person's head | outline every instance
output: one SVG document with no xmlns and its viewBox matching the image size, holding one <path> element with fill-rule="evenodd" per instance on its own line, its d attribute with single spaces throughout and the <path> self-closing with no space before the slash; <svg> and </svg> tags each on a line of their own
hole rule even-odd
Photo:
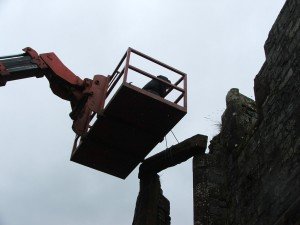
<svg viewBox="0 0 300 225">
<path fill-rule="evenodd" d="M 169 79 L 166 77 L 162 75 L 158 75 L 157 77 L 169 83 L 171 83 Z"/>
<path fill-rule="evenodd" d="M 153 79 L 144 86 L 143 89 L 148 91 L 154 94 L 158 95 L 162 97 L 164 97 L 167 91 L 168 87 L 168 85 L 159 80 Z M 169 83 L 171 83 L 169 79 L 167 77 L 160 75 L 158 75 L 157 78 L 158 78 L 165 81 Z"/>
</svg>

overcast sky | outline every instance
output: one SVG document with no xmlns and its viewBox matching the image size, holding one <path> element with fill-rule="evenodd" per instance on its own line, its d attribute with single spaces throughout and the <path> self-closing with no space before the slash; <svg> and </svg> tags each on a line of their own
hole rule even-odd
<svg viewBox="0 0 300 225">
<path fill-rule="evenodd" d="M 91 77 L 95 74 L 110 74 L 128 47 L 132 47 L 183 71 L 188 74 L 188 115 L 173 129 L 180 142 L 198 133 L 208 135 L 210 139 L 218 132 L 216 124 L 220 121 L 220 117 L 225 108 L 225 95 L 232 88 L 239 88 L 241 93 L 253 98 L 253 80 L 265 60 L 263 46 L 269 31 L 285 1 L 281 0 L 132 0 L 87 1 L 55 0 L 50 1 L 34 0 L 0 0 L 0 22 L 1 26 L 0 45 L 0 55 L 21 53 L 22 48 L 30 46 L 40 52 L 55 52 L 72 71 L 81 77 Z M 68 115 L 70 108 L 69 104 L 53 95 L 48 86 L 47 79 L 32 79 L 7 83 L 5 87 L 0 88 L 0 101 L 1 105 L 0 130 L 0 225 L 97 225 L 124 225 L 132 223 L 139 184 L 136 169 L 125 181 L 69 161 L 74 134 L 71 129 L 71 121 Z M 193 224 L 192 185 L 192 175 L 191 160 L 161 173 L 161 180 L 164 193 L 171 203 L 171 216 L 173 225 Z M 151 154 L 165 149 L 165 143 L 160 143 Z M 168 134 L 168 144 L 171 145 L 177 142 Z"/>
</svg>

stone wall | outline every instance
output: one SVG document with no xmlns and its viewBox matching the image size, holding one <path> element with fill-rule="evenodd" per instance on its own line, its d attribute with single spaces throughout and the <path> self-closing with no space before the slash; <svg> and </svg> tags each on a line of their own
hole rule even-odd
<svg viewBox="0 0 300 225">
<path fill-rule="evenodd" d="M 234 209 L 236 206 L 235 202 L 230 202 L 234 195 L 234 191 L 229 192 L 229 187 L 233 187 L 239 177 L 236 162 L 236 156 L 243 147 L 253 133 L 258 120 L 255 103 L 254 101 L 239 93 L 238 89 L 231 89 L 226 96 L 226 103 L 227 107 L 222 117 L 222 121 L 220 134 L 214 137 L 210 144 L 210 153 L 206 155 L 201 155 L 195 156 L 193 160 L 194 182 L 194 202 L 195 210 L 194 215 L 195 221 L 195 225 L 212 224 L 227 224 L 223 221 L 228 221 L 229 217 L 229 212 L 231 205 Z"/>
<path fill-rule="evenodd" d="M 143 177 L 140 181 L 140 191 L 137 200 L 134 217 L 132 225 L 170 225 L 171 218 L 170 217 L 170 203 L 168 199 L 164 197 L 162 191 L 159 176 L 156 174 L 147 177 Z"/>
<path fill-rule="evenodd" d="M 145 159 L 139 168 L 140 189 L 136 203 L 135 213 L 133 223 L 133 225 L 170 225 L 171 221 L 170 214 L 170 202 L 163 194 L 158 174 L 156 174 L 163 170 L 172 167 L 184 162 L 192 157 L 196 155 L 204 155 L 207 147 L 207 136 L 198 134 L 191 137 L 156 154 Z"/>
<path fill-rule="evenodd" d="M 195 206 L 194 219 L 196 225 L 213 224 L 274 224 L 278 225 L 289 224 L 300 224 L 300 118 L 300 12 L 300 0 L 287 0 L 270 32 L 265 45 L 266 60 L 259 73 L 255 78 L 255 102 L 239 93 L 238 89 L 231 89 L 226 98 L 227 108 L 222 117 L 222 122 L 220 134 L 213 138 L 209 147 L 211 152 L 204 156 L 199 155 L 194 158 L 194 202 Z"/>
</svg>

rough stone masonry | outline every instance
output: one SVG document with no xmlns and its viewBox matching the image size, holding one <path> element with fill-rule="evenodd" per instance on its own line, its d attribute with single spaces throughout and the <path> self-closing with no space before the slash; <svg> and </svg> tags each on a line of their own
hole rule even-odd
<svg viewBox="0 0 300 225">
<path fill-rule="evenodd" d="M 227 108 L 222 117 L 222 123 L 220 133 L 211 141 L 209 154 L 196 156 L 193 161 L 194 177 L 194 225 L 222 224 L 229 224 L 266 225 L 270 224 L 281 225 L 293 225 L 300 224 L 300 103 L 300 0 L 287 0 L 269 34 L 265 47 L 266 60 L 254 81 L 255 102 L 239 93 L 238 89 L 231 89 L 226 97 Z"/>
<path fill-rule="evenodd" d="M 170 208 L 170 202 L 163 194 L 158 174 L 156 174 L 163 170 L 175 166 L 183 162 L 196 155 L 204 155 L 207 144 L 207 136 L 197 134 L 192 137 L 185 140 L 184 141 L 170 147 L 163 151 L 145 159 L 139 168 L 140 190 L 137 199 L 134 217 L 132 225 L 171 225 Z"/>
</svg>

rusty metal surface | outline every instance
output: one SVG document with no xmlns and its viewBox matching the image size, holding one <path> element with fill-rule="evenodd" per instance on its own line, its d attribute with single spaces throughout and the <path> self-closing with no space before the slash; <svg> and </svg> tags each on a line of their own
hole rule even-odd
<svg viewBox="0 0 300 225">
<path fill-rule="evenodd" d="M 76 85 L 81 86 L 83 83 L 82 79 L 75 75 L 72 71 L 67 68 L 55 54 L 56 53 L 45 53 L 40 55 L 41 58 L 45 63 L 53 72 L 55 75 L 56 76 L 67 82 L 72 85 Z"/>
<path fill-rule="evenodd" d="M 87 78 L 82 80 L 66 67 L 54 53 L 45 53 L 40 55 L 33 49 L 29 47 L 23 49 L 25 54 L 14 55 L 0 58 L 0 86 L 4 86 L 6 82 L 35 76 L 38 77 L 46 76 L 49 81 L 52 92 L 59 97 L 71 102 L 72 110 L 70 117 L 74 120 L 72 128 L 77 135 L 84 135 L 88 129 L 90 118 L 92 113 L 101 113 L 104 106 L 109 79 L 108 77 L 100 75 L 96 75 L 93 81 Z"/>
<path fill-rule="evenodd" d="M 47 69 L 48 67 L 45 63 L 41 56 L 39 55 L 38 54 L 35 50 L 29 47 L 27 47 L 23 49 L 24 52 L 31 57 L 31 59 L 32 63 L 36 64 L 39 68 L 43 69 Z"/>
<path fill-rule="evenodd" d="M 74 100 L 70 102 L 73 104 L 72 111 L 69 116 L 74 120 L 72 127 L 73 131 L 78 135 L 82 136 L 85 135 L 88 130 L 91 121 L 94 115 L 101 114 L 103 110 L 108 86 L 109 78 L 102 75 L 95 75 L 93 80 L 88 79 L 84 79 L 84 87 L 83 91 L 79 93 L 77 102 Z"/>
<path fill-rule="evenodd" d="M 121 85 L 105 108 L 101 114 L 98 113 L 98 118 L 86 135 L 82 137 L 79 145 L 77 147 L 78 136 L 75 140 L 71 160 L 81 164 L 112 175 L 121 178 L 125 179 L 133 170 L 146 156 L 182 118 L 187 112 L 187 95 L 186 74 L 155 59 L 131 48 L 128 48 L 112 75 L 108 77 L 109 81 L 106 99 L 116 87 L 122 77 Z M 173 102 L 149 92 L 126 82 L 129 70 L 133 70 L 142 76 L 145 76 L 163 83 L 169 87 L 166 96 L 175 89 L 181 93 L 177 99 Z M 164 81 L 149 73 L 129 64 L 131 54 L 135 54 L 176 73 L 179 77 L 177 81 L 173 84 Z M 183 106 L 177 103 L 183 98 Z M 177 86 L 184 81 L 183 88 Z M 92 117 L 96 115 L 94 112 Z"/>
<path fill-rule="evenodd" d="M 132 48 L 128 48 L 128 49 L 115 69 L 110 78 L 110 81 L 108 91 L 108 95 L 111 93 L 116 84 L 120 79 L 123 75 L 123 82 L 126 83 L 127 81 L 129 70 L 132 70 L 136 72 L 141 75 L 146 76 L 152 79 L 159 80 L 162 82 L 165 82 L 153 75 L 136 67 L 131 65 L 130 62 L 131 54 L 135 54 L 147 60 L 164 68 L 173 72 L 179 76 L 178 80 L 173 84 L 167 83 L 166 81 L 166 84 L 169 88 L 166 95 L 167 95 L 175 89 L 182 93 L 175 101 L 176 104 L 180 102 L 181 99 L 183 99 L 183 106 L 186 110 L 187 108 L 187 75 L 183 72 L 153 58 Z M 178 87 L 178 86 L 183 80 L 183 88 Z M 125 64 L 124 68 L 121 68 L 121 66 L 124 62 Z"/>
<path fill-rule="evenodd" d="M 177 124 L 186 113 L 184 108 L 157 96 L 146 91 L 125 83 L 120 88 L 108 104 L 104 110 L 103 116 L 99 117 L 87 135 L 77 149 L 72 153 L 71 160 L 84 165 L 124 179 L 130 174 L 133 170 L 159 142 L 163 140 L 164 136 Z"/>
<path fill-rule="evenodd" d="M 94 112 L 99 114 L 100 113 L 101 113 L 104 107 L 105 100 L 108 86 L 108 77 L 101 75 L 95 75 L 92 83 L 90 88 L 91 94 L 91 95 L 88 101 L 87 102 L 88 107 Z"/>
<path fill-rule="evenodd" d="M 124 83 L 117 93 L 112 99 L 105 110 L 105 114 L 129 123 L 134 124 L 138 128 L 154 135 L 165 136 L 186 113 L 185 108 L 171 102 L 147 91 L 126 83 Z"/>
<path fill-rule="evenodd" d="M 72 127 L 77 135 L 72 153 L 71 160 L 121 178 L 126 178 L 130 173 L 145 157 L 181 119 L 187 113 L 186 95 L 187 91 L 186 80 L 186 74 L 136 50 L 129 48 L 119 63 L 111 76 L 106 77 L 99 75 L 95 76 L 94 81 L 87 79 L 82 80 L 66 67 L 54 53 L 39 54 L 30 47 L 23 49 L 26 53 L 0 58 L 0 86 L 11 80 L 15 80 L 34 76 L 39 77 L 46 76 L 49 81 L 51 89 L 55 95 L 71 102 L 72 110 L 70 115 L 74 122 Z M 173 84 L 167 82 L 130 64 L 131 54 L 135 54 L 178 74 L 180 78 Z M 128 70 L 133 70 L 139 74 L 162 83 L 168 87 L 166 94 L 159 96 L 127 83 Z M 174 103 L 163 98 L 175 89 L 181 93 Z M 105 101 L 123 76 L 121 86 L 104 109 Z M 92 128 L 90 123 L 95 115 L 99 116 Z M 184 105 L 176 104 L 183 98 Z M 183 81 L 184 88 L 177 86 Z M 79 146 L 76 145 L 79 140 Z"/>
<path fill-rule="evenodd" d="M 132 52 L 152 62 L 159 65 L 172 71 L 182 76 L 186 76 L 186 74 L 185 73 L 166 64 L 149 56 L 136 50 L 132 48 L 129 48 L 130 52 Z"/>
<path fill-rule="evenodd" d="M 153 75 L 134 66 L 130 65 L 129 64 L 129 69 L 131 69 L 136 72 L 143 75 L 155 80 L 157 80 L 169 87 L 172 87 L 170 88 L 175 89 L 181 92 L 184 92 L 184 89 L 181 88 L 176 85 L 174 85 L 168 82 Z"/>
</svg>

